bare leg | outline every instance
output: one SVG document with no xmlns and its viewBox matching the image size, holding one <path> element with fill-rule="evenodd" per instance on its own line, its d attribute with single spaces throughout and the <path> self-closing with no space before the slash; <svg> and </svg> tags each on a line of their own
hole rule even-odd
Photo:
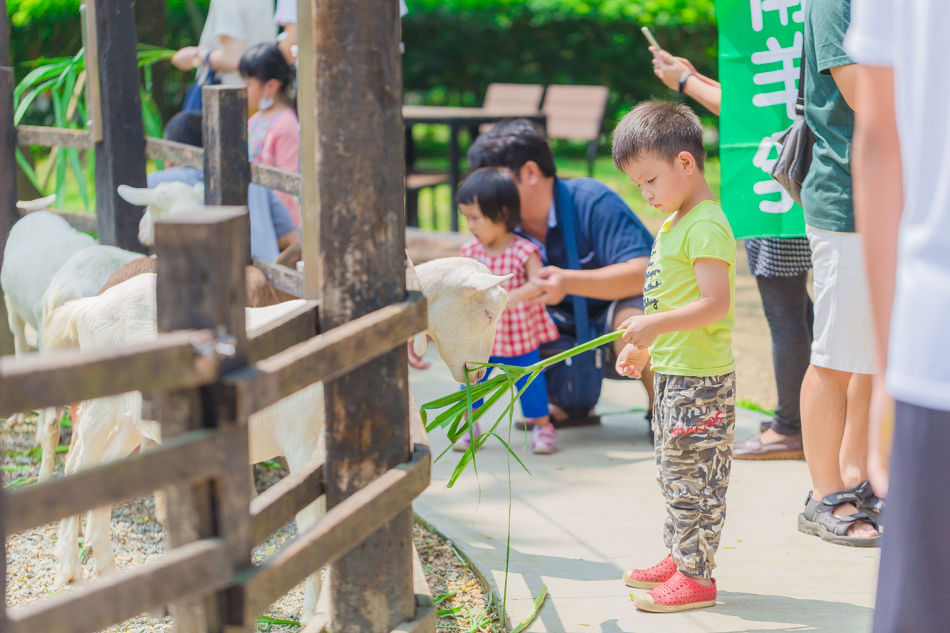
<svg viewBox="0 0 950 633">
<path fill-rule="evenodd" d="M 840 468 L 844 484 L 852 489 L 867 479 L 868 442 L 868 429 L 869 411 L 872 386 L 872 375 L 853 374 L 848 387 L 846 417 L 840 455 Z"/>
<path fill-rule="evenodd" d="M 812 498 L 819 500 L 830 494 L 846 490 L 841 474 L 840 458 L 845 426 L 849 386 L 852 374 L 818 367 L 811 364 L 806 372 L 802 387 L 801 406 L 803 442 L 805 455 L 813 485 Z M 848 531 L 849 536 L 872 536 L 878 534 L 870 525 L 858 521 Z M 839 505 L 834 512 L 834 516 L 843 517 L 854 513 L 858 510 L 851 503 Z"/>
</svg>

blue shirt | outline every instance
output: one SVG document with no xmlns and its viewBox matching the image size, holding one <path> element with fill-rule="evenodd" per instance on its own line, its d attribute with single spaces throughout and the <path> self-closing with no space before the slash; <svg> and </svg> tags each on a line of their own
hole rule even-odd
<svg viewBox="0 0 950 633">
<path fill-rule="evenodd" d="M 251 256 L 271 263 L 279 254 L 277 238 L 295 230 L 295 226 L 288 210 L 274 191 L 257 184 L 251 183 L 248 192 L 248 203 L 251 238 Z M 150 189 L 164 182 L 182 182 L 191 186 L 204 182 L 203 171 L 194 167 L 181 166 L 153 172 L 147 175 L 147 184 Z"/>
<path fill-rule="evenodd" d="M 578 254 L 582 270 L 593 270 L 643 257 L 650 257 L 653 241 L 653 236 L 618 194 L 599 181 L 589 178 L 562 180 L 570 193 L 577 219 Z M 549 227 L 544 245 L 518 227 L 515 232 L 541 246 L 543 264 L 569 269 L 564 237 L 555 212 L 549 216 Z M 610 301 L 587 299 L 590 314 L 600 312 L 609 305 Z M 573 313 L 572 301 L 568 297 L 556 308 Z M 642 295 L 642 288 L 630 288 L 629 297 Z"/>
</svg>

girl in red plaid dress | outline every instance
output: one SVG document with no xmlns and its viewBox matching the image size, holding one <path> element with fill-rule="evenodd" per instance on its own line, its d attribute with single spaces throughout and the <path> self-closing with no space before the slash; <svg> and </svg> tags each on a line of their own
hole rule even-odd
<svg viewBox="0 0 950 633">
<path fill-rule="evenodd" d="M 512 232 L 520 222 L 520 208 L 519 193 L 511 172 L 506 168 L 489 167 L 476 170 L 462 183 L 457 194 L 460 210 L 467 220 L 469 229 L 476 238 L 462 246 L 462 254 L 487 265 L 495 275 L 514 275 L 501 285 L 509 294 L 509 305 L 499 320 L 489 362 L 526 367 L 540 361 L 540 344 L 559 338 L 556 326 L 543 305 L 530 302 L 542 292 L 528 279 L 542 267 L 538 246 Z M 526 422 L 532 427 L 532 452 L 542 454 L 553 453 L 556 449 L 556 432 L 549 419 L 546 381 L 543 372 L 529 385 L 519 399 Z M 455 450 L 464 451 L 470 446 L 470 435 L 456 442 Z M 517 389 L 521 389 L 526 381 L 526 376 L 517 382 Z M 480 434 L 476 422 L 474 436 Z M 483 381 L 491 374 L 490 368 Z"/>
</svg>

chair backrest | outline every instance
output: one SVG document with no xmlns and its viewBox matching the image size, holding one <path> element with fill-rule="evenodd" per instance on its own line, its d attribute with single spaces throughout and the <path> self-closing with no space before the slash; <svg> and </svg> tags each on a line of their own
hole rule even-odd
<svg viewBox="0 0 950 633">
<path fill-rule="evenodd" d="M 484 109 L 493 113 L 517 115 L 535 113 L 539 111 L 544 90 L 542 85 L 526 84 L 493 83 L 488 86 L 483 104 Z"/>
<path fill-rule="evenodd" d="M 547 116 L 547 137 L 552 138 L 588 141 L 599 139 L 609 93 L 608 88 L 604 86 L 549 85 L 547 89 L 541 112 Z"/>
</svg>

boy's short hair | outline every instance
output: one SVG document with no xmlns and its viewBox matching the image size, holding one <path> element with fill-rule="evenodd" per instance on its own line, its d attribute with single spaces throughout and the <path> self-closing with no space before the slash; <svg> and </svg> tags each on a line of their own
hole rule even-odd
<svg viewBox="0 0 950 633">
<path fill-rule="evenodd" d="M 641 103 L 623 117 L 613 133 L 612 153 L 615 166 L 622 171 L 625 165 L 646 155 L 650 155 L 661 158 L 672 164 L 679 153 L 685 151 L 692 154 L 701 172 L 703 171 L 706 152 L 703 142 L 703 130 L 699 117 L 685 104 L 652 100 Z"/>
<path fill-rule="evenodd" d="M 202 115 L 200 111 L 183 111 L 173 116 L 168 122 L 163 133 L 163 139 L 203 148 L 202 129 Z"/>
<path fill-rule="evenodd" d="M 477 203 L 483 216 L 491 221 L 504 224 L 508 232 L 512 232 L 521 222 L 520 211 L 520 199 L 513 173 L 506 167 L 483 167 L 472 172 L 461 184 L 457 193 L 457 203 L 466 205 Z"/>
<path fill-rule="evenodd" d="M 532 123 L 524 118 L 498 123 L 488 132 L 479 136 L 473 143 L 467 154 L 468 163 L 473 169 L 483 167 L 506 167 L 511 170 L 513 177 L 517 180 L 521 169 L 526 162 L 533 161 L 537 164 L 545 177 L 553 177 L 556 173 L 554 159 L 546 136 Z"/>
</svg>

